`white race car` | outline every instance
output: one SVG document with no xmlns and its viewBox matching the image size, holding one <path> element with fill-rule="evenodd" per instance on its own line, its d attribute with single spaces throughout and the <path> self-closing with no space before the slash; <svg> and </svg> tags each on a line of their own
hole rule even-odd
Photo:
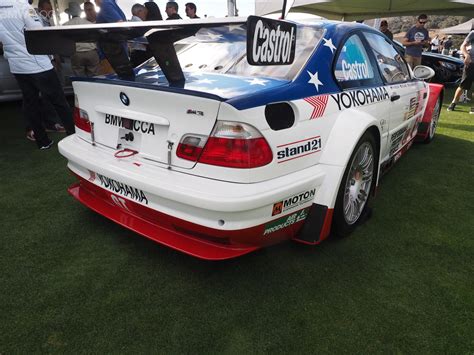
<svg viewBox="0 0 474 355">
<path fill-rule="evenodd" d="M 61 141 L 58 149 L 68 160 L 68 166 L 79 181 L 69 188 L 70 193 L 83 204 L 117 223 L 160 243 L 200 258 L 214 260 L 232 258 L 284 240 L 292 239 L 309 244 L 318 244 L 331 234 L 347 235 L 367 216 L 368 204 L 383 170 L 397 160 L 417 139 L 427 142 L 433 140 L 442 100 L 443 86 L 422 81 L 433 75 L 432 70 L 421 66 L 412 71 L 390 41 L 378 31 L 361 24 L 326 21 L 299 23 L 273 20 L 252 16 L 248 19 L 186 20 L 81 26 L 26 31 L 29 51 L 37 54 L 74 48 L 74 41 L 97 40 L 119 75 L 72 79 L 76 100 L 75 114 L 76 134 Z M 112 42 L 143 35 L 144 31 L 154 58 L 133 69 L 124 55 L 123 45 Z M 176 56 L 174 42 L 182 45 Z"/>
</svg>

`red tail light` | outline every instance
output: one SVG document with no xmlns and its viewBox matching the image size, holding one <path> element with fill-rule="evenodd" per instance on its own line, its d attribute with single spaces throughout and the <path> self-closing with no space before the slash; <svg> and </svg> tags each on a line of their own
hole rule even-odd
<svg viewBox="0 0 474 355">
<path fill-rule="evenodd" d="M 197 161 L 201 163 L 212 165 L 235 168 L 254 168 L 266 165 L 273 160 L 273 155 L 270 147 L 258 130 L 251 126 L 243 123 L 218 121 L 211 135 L 202 149 L 197 145 L 189 146 L 189 135 L 183 139 L 178 147 L 178 156 L 184 158 L 182 151 L 189 151 L 188 157 L 193 157 L 193 159 L 185 159 Z"/>
<path fill-rule="evenodd" d="M 177 156 L 183 159 L 194 161 L 197 161 L 203 149 L 207 137 L 203 136 L 195 135 L 188 135 L 183 137 L 177 148 L 177 153 L 176 151 Z"/>
<path fill-rule="evenodd" d="M 74 122 L 76 127 L 81 129 L 87 132 L 91 133 L 92 130 L 88 115 L 86 111 L 82 110 L 77 107 L 74 107 L 73 114 Z"/>
</svg>

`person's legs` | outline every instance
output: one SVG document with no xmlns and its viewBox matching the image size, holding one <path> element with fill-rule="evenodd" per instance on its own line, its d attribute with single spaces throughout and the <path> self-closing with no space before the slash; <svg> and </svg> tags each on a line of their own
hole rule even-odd
<svg viewBox="0 0 474 355">
<path fill-rule="evenodd" d="M 37 144 L 39 148 L 48 146 L 51 142 L 45 131 L 41 121 L 39 108 L 40 104 L 39 95 L 39 91 L 35 84 L 34 74 L 14 74 L 23 95 L 23 105 L 22 107 L 25 120 L 31 124 Z"/>
<path fill-rule="evenodd" d="M 466 90 L 470 90 L 472 83 L 474 79 L 474 65 L 470 64 L 472 65 L 465 65 L 459 87 L 456 89 L 454 97 L 451 103 L 447 109 L 449 111 L 454 111 L 455 109 L 456 104 L 458 103 L 463 91 Z M 474 110 L 471 108 L 472 113 L 474 113 Z"/>
<path fill-rule="evenodd" d="M 75 54 L 71 56 L 71 68 L 74 75 L 75 76 L 83 77 L 86 76 L 85 67 L 83 63 L 83 56 L 82 52 L 76 52 Z"/>
<path fill-rule="evenodd" d="M 413 59 L 413 68 L 419 65 L 421 65 L 421 62 L 422 58 L 420 57 L 412 57 Z"/>
<path fill-rule="evenodd" d="M 63 89 L 54 70 L 50 70 L 45 72 L 40 73 L 35 76 L 38 87 L 44 97 L 48 99 L 54 107 L 68 135 L 74 133 L 75 129 L 72 117 L 72 111 L 64 95 Z"/>
<path fill-rule="evenodd" d="M 415 58 L 410 55 L 405 55 L 405 59 L 407 63 L 410 67 L 412 70 L 414 67 L 413 62 L 413 58 Z"/>
</svg>

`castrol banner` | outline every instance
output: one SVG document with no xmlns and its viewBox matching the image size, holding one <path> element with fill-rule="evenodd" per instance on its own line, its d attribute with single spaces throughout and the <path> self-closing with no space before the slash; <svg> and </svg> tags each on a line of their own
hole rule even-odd
<svg viewBox="0 0 474 355">
<path fill-rule="evenodd" d="M 267 65 L 288 65 L 293 63 L 295 55 L 296 34 L 297 26 L 289 22 L 271 19 L 255 16 L 249 16 L 247 22 L 247 60 L 250 65 L 262 66 Z"/>
</svg>

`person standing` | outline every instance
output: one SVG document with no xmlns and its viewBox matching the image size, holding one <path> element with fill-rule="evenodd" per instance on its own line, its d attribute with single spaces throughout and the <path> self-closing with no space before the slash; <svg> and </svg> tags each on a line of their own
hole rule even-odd
<svg viewBox="0 0 474 355">
<path fill-rule="evenodd" d="M 76 52 L 71 57 L 71 64 L 72 70 L 75 76 L 81 76 L 90 77 L 98 75 L 99 66 L 100 60 L 97 51 L 95 43 L 76 43 Z M 93 24 L 86 19 L 80 17 L 82 11 L 79 4 L 76 2 L 70 2 L 68 7 L 65 12 L 72 16 L 72 19 L 63 24 L 65 26 L 87 24 Z"/>
<path fill-rule="evenodd" d="M 147 15 L 145 20 L 148 21 L 154 21 L 163 20 L 160 9 L 156 3 L 151 1 L 149 1 L 144 3 L 144 5 L 147 10 Z"/>
<path fill-rule="evenodd" d="M 430 43 L 431 47 L 431 52 L 434 53 L 439 53 L 440 44 L 440 40 L 438 35 L 436 35 L 431 41 Z"/>
<path fill-rule="evenodd" d="M 423 14 L 418 16 L 416 25 L 411 28 L 405 35 L 402 42 L 403 45 L 406 46 L 405 55 L 405 59 L 412 69 L 417 66 L 421 64 L 421 59 L 423 47 L 428 45 L 430 41 L 428 32 L 425 27 L 427 20 L 427 15 Z"/>
<path fill-rule="evenodd" d="M 456 89 L 454 97 L 451 103 L 447 109 L 447 111 L 455 111 L 456 104 L 458 103 L 461 96 L 464 90 L 470 90 L 474 79 L 474 31 L 471 31 L 467 36 L 463 42 L 461 46 L 461 51 L 464 56 L 464 67 L 462 76 L 460 84 L 458 88 Z M 469 114 L 474 114 L 474 107 L 471 107 Z M 470 50 L 467 48 L 470 47 Z"/>
<path fill-rule="evenodd" d="M 199 18 L 196 14 L 197 9 L 195 4 L 191 2 L 185 4 L 185 10 L 186 16 L 190 18 L 191 19 L 199 19 Z"/>
<path fill-rule="evenodd" d="M 447 55 L 449 55 L 453 44 L 452 40 L 452 36 L 450 34 L 447 38 L 447 40 L 443 42 L 443 47 L 442 54 Z"/>
<path fill-rule="evenodd" d="M 108 62 L 121 80 L 126 80 L 135 81 L 135 74 L 128 55 L 128 48 L 125 41 L 117 42 L 99 41 L 98 46 L 104 54 Z M 113 23 L 126 22 L 126 17 L 125 15 L 116 2 L 116 0 L 95 0 L 95 3 L 100 6 L 100 10 L 98 14 L 96 23 Z"/>
<path fill-rule="evenodd" d="M 48 56 L 43 55 L 39 56 L 29 54 L 27 50 L 24 35 L 24 28 L 42 28 L 41 20 L 31 5 L 26 0 L 3 0 L 0 9 L 0 40 L 3 44 L 5 58 L 9 61 L 10 70 L 14 75 L 23 94 L 23 114 L 31 122 L 37 145 L 39 149 L 49 149 L 54 143 L 48 136 L 41 122 L 39 109 L 40 103 L 40 94 L 51 102 L 59 116 L 68 134 L 73 134 L 75 130 L 72 118 L 72 112 L 67 102 L 57 75 Z"/>
<path fill-rule="evenodd" d="M 86 16 L 86 20 L 92 23 L 96 23 L 96 21 L 97 15 L 95 7 L 93 3 L 89 1 L 85 1 L 87 2 L 84 2 L 84 11 Z"/>
<path fill-rule="evenodd" d="M 385 35 L 391 40 L 393 40 L 393 36 L 392 32 L 388 29 L 388 24 L 387 20 L 382 20 L 380 23 L 380 31 Z"/>
<path fill-rule="evenodd" d="M 168 16 L 167 20 L 173 20 L 182 19 L 180 15 L 178 13 L 178 5 L 176 2 L 172 1 L 168 2 L 166 5 L 165 13 L 166 12 Z"/>
</svg>

